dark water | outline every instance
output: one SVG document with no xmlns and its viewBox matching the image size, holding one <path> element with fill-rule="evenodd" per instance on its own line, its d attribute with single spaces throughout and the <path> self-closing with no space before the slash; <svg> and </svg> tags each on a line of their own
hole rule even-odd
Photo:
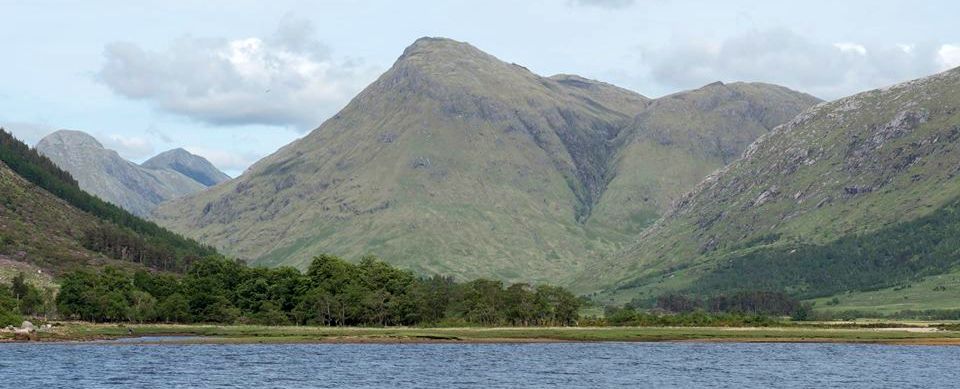
<svg viewBox="0 0 960 389">
<path fill-rule="evenodd" d="M 801 388 L 815 387 L 862 388 L 940 388 L 960 386 L 960 347 L 809 344 L 590 343 L 540 344 L 455 344 L 353 345 L 331 344 L 299 345 L 153 345 L 125 344 L 0 344 L 0 388 L 50 388 L 55 387 L 88 388 L 306 388 L 337 387 L 422 388 L 641 387 Z"/>
</svg>

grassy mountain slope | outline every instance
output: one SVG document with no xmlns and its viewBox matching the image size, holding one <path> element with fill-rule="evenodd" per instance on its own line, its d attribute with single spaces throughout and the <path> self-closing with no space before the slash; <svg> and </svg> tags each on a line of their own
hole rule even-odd
<svg viewBox="0 0 960 389">
<path fill-rule="evenodd" d="M 753 143 L 740 159 L 703 181 L 697 188 L 681 199 L 671 212 L 640 238 L 640 242 L 630 250 L 593 268 L 577 281 L 581 285 L 608 285 L 622 296 L 632 293 L 630 287 L 640 290 L 659 283 L 658 289 L 691 289 L 711 279 L 710 273 L 739 263 L 742 270 L 775 265 L 788 254 L 828 248 L 842 238 L 855 242 L 870 242 L 856 237 L 898 228 L 896 223 L 914 220 L 939 212 L 950 212 L 948 205 L 960 195 L 960 149 L 960 70 L 956 70 L 818 105 Z M 619 280 L 613 284 L 591 274 L 622 274 Z M 770 274 L 785 274 L 782 265 L 779 271 L 770 267 Z M 842 249 L 833 260 L 845 261 Z M 810 288 L 804 292 L 815 296 L 821 292 Z M 921 249 L 908 253 L 925 258 Z M 832 283 L 826 282 L 812 285 L 821 288 Z M 818 275 L 816 269 L 798 269 Z M 791 286 L 803 289 L 803 282 Z M 837 271 L 852 271 L 838 266 Z M 866 260 L 881 258 L 875 255 Z"/>
<path fill-rule="evenodd" d="M 36 146 L 37 150 L 76 178 L 82 189 L 140 216 L 145 216 L 160 202 L 202 190 L 205 185 L 172 169 L 152 169 L 144 168 L 121 157 L 115 151 L 104 148 L 94 137 L 80 131 L 60 130 L 43 138 Z"/>
<path fill-rule="evenodd" d="M 638 137 L 637 117 L 652 103 L 647 98 L 615 86 L 570 75 L 541 77 L 518 65 L 506 63 L 467 44 L 446 39 L 422 38 L 408 48 L 392 67 L 336 115 L 313 132 L 254 165 L 244 175 L 211 190 L 161 205 L 155 213 L 160 223 L 259 264 L 304 266 L 309 257 L 321 251 L 352 257 L 370 252 L 420 272 L 531 281 L 562 281 L 597 257 L 617 250 L 634 235 L 627 228 L 595 219 L 612 184 L 627 192 L 647 182 L 618 181 L 618 176 L 646 164 L 644 157 L 623 162 L 623 148 Z M 718 158 L 681 174 L 697 174 L 692 183 L 722 162 Z M 687 159 L 690 148 L 669 153 L 668 159 Z M 610 196 L 624 206 L 632 201 L 626 196 Z"/>
<path fill-rule="evenodd" d="M 758 83 L 739 83 L 725 84 L 717 82 L 695 90 L 680 92 L 654 100 L 635 117 L 614 162 L 615 172 L 599 206 L 591 218 L 592 223 L 625 231 L 638 232 L 658 219 L 679 197 L 692 188 L 710 173 L 735 159 L 758 137 L 764 134 L 820 101 L 815 97 L 774 85 Z"/>
<path fill-rule="evenodd" d="M 0 129 L 0 244 L 0 255 L 4 259 L 30 263 L 55 272 L 75 265 L 95 265 L 116 260 L 126 260 L 167 270 L 178 270 L 194 258 L 217 253 L 213 249 L 184 238 L 82 191 L 75 180 L 51 161 Z M 96 238 L 104 238 L 110 241 L 108 248 Z M 134 253 L 150 254 L 149 257 L 133 257 Z"/>
</svg>

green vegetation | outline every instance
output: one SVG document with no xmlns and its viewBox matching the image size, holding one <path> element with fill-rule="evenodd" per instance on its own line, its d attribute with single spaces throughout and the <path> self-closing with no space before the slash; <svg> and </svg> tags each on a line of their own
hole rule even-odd
<svg viewBox="0 0 960 389">
<path fill-rule="evenodd" d="M 397 269 L 369 255 L 355 265 L 334 256 L 322 255 L 315 258 L 305 274 L 288 267 L 269 269 L 247 267 L 237 262 L 215 257 L 207 257 L 194 262 L 187 273 L 180 277 L 165 273 L 136 272 L 131 274 L 109 266 L 98 273 L 82 270 L 69 273 L 62 278 L 57 304 L 62 317 L 99 322 L 257 323 L 273 325 L 308 324 L 331 326 L 385 326 L 427 324 L 455 325 L 464 324 L 489 326 L 502 325 L 532 326 L 567 325 L 576 323 L 580 300 L 564 289 L 547 285 L 514 284 L 505 288 L 502 282 L 482 279 L 460 283 L 446 277 L 417 278 L 410 272 Z"/>
<path fill-rule="evenodd" d="M 22 318 L 18 312 L 17 301 L 9 287 L 5 285 L 0 284 L 0 327 L 4 327 L 10 325 L 19 326 L 21 322 Z"/>
<path fill-rule="evenodd" d="M 949 311 L 960 317 L 960 269 L 949 273 L 934 275 L 902 282 L 888 288 L 860 292 L 854 291 L 811 300 L 817 311 L 826 314 L 836 314 L 848 318 L 852 312 L 859 312 L 858 317 L 883 317 L 908 313 L 921 317 L 947 319 Z"/>
<path fill-rule="evenodd" d="M 659 315 L 641 311 L 627 307 L 608 309 L 605 313 L 605 321 L 608 325 L 617 326 L 662 327 L 761 327 L 770 326 L 780 323 L 769 316 L 757 314 L 733 313 L 710 313 L 700 310 L 685 313 L 668 315 Z"/>
<path fill-rule="evenodd" d="M 77 235 L 76 229 L 83 229 L 81 240 L 84 247 L 115 259 L 129 261 L 164 270 L 181 271 L 187 268 L 192 260 L 204 256 L 215 254 L 215 250 L 162 228 L 153 223 L 144 220 L 81 190 L 73 178 L 50 161 L 4 130 L 0 128 L 0 160 L 22 178 L 80 210 L 95 216 L 99 223 L 91 225 L 61 226 L 70 229 L 72 234 Z M 12 195 L 2 199 L 8 205 L 20 207 L 28 206 L 22 202 L 36 200 L 30 198 L 14 200 Z M 4 235 L 4 240 L 10 239 Z"/>
<path fill-rule="evenodd" d="M 8 325 L 19 326 L 23 317 L 46 317 L 54 312 L 54 291 L 50 289 L 40 289 L 27 282 L 23 272 L 13 277 L 9 286 L 0 283 L 0 328 Z"/>
<path fill-rule="evenodd" d="M 802 298 L 826 297 L 849 291 L 871 291 L 903 284 L 931 275 L 947 273 L 960 264 L 960 198 L 925 216 L 867 233 L 844 236 L 827 244 L 777 247 L 757 250 L 741 255 L 733 255 L 695 282 L 688 291 L 717 293 L 753 288 L 784 291 Z M 931 296 L 936 294 L 935 285 L 929 287 Z M 914 306 L 913 308 L 935 308 Z"/>
<path fill-rule="evenodd" d="M 222 325 L 116 324 L 68 324 L 40 334 L 40 341 L 109 339 L 130 336 L 152 336 L 175 335 L 200 336 L 204 338 L 180 340 L 186 343 L 296 343 L 329 342 L 364 343 L 374 342 L 393 343 L 416 342 L 520 342 L 587 341 L 633 341 L 640 342 L 669 341 L 804 342 L 844 342 L 898 344 L 960 344 L 960 334 L 955 327 L 943 326 L 944 331 L 918 331 L 914 328 L 861 328 L 854 326 L 807 326 L 801 327 L 782 324 L 758 328 L 692 327 L 526 327 L 504 328 L 423 328 L 397 327 L 379 328 L 291 326 Z"/>
</svg>

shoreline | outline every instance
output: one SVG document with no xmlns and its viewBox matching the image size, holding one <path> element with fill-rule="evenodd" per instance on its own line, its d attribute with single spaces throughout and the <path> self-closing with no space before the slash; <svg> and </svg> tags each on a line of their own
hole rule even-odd
<svg viewBox="0 0 960 389">
<path fill-rule="evenodd" d="M 181 344 L 519 344 L 544 343 L 658 342 L 729 343 L 838 343 L 911 345 L 960 346 L 960 331 L 923 327 L 852 328 L 790 325 L 763 327 L 476 327 L 440 328 L 394 327 L 383 328 L 221 325 L 159 325 L 64 323 L 49 330 L 37 333 L 38 341 L 16 340 L 7 333 L 0 333 L 0 343 L 43 344 L 106 344 L 110 345 Z"/>
</svg>

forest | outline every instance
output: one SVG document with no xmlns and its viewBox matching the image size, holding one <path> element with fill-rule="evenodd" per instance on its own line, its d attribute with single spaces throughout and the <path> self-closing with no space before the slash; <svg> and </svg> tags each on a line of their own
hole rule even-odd
<svg viewBox="0 0 960 389">
<path fill-rule="evenodd" d="M 481 279 L 458 283 L 448 276 L 418 277 L 411 272 L 395 268 L 373 256 L 365 257 L 355 264 L 331 255 L 322 255 L 314 258 L 305 274 L 290 267 L 272 268 L 254 268 L 217 256 L 209 256 L 194 262 L 184 275 L 140 270 L 132 273 L 108 266 L 99 272 L 83 270 L 71 272 L 62 277 L 60 291 L 56 298 L 56 308 L 62 318 L 101 322 L 235 323 L 240 324 L 352 326 L 428 325 L 539 326 L 576 324 L 581 301 L 565 289 L 547 285 L 514 284 L 507 286 L 499 281 Z"/>
</svg>

